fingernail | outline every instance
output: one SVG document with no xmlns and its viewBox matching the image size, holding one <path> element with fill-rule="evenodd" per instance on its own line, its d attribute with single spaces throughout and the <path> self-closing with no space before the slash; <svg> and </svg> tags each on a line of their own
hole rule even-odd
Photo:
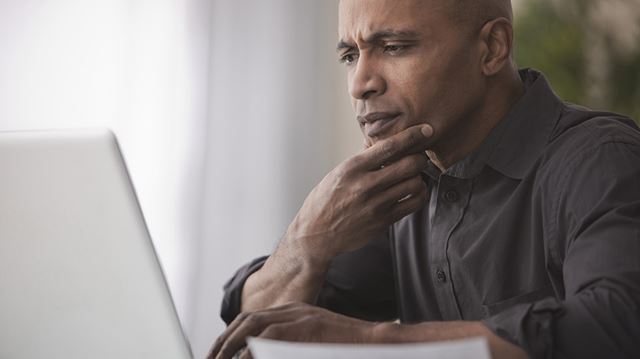
<svg viewBox="0 0 640 359">
<path fill-rule="evenodd" d="M 424 136 L 428 138 L 432 136 L 433 134 L 433 128 L 429 125 L 425 125 L 421 127 L 421 131 Z"/>
</svg>

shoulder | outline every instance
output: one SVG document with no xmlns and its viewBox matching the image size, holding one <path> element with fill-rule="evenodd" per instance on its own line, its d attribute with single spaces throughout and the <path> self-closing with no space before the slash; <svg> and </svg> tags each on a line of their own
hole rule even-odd
<svg viewBox="0 0 640 359">
<path fill-rule="evenodd" d="M 558 121 L 550 138 L 550 145 L 560 148 L 567 147 L 586 150 L 590 149 L 594 149 L 604 144 L 613 142 L 632 145 L 640 145 L 640 130 L 633 120 L 625 116 L 610 112 L 595 111 L 576 105 L 564 103 L 559 121 Z"/>
<path fill-rule="evenodd" d="M 597 224 L 616 222 L 620 225 L 625 222 L 625 215 L 619 217 L 614 213 L 637 213 L 640 205 L 640 131 L 635 123 L 629 118 L 612 113 L 591 111 L 574 105 L 565 105 L 562 113 L 539 163 L 538 176 L 539 193 L 547 204 L 546 221 L 551 224 L 550 229 L 553 236 L 569 243 L 590 228 L 599 228 Z"/>
<path fill-rule="evenodd" d="M 630 166 L 640 168 L 640 130 L 634 121 L 627 117 L 615 113 L 595 111 L 572 104 L 564 103 L 560 117 L 550 137 L 542 158 L 542 164 L 548 170 L 550 175 L 559 175 L 565 178 L 575 174 L 577 169 L 591 167 L 611 170 L 615 172 L 617 167 L 624 166 Z"/>
<path fill-rule="evenodd" d="M 640 130 L 633 120 L 618 114 L 592 111 L 575 105 L 564 104 L 561 115 L 539 160 L 536 172 L 538 193 L 551 204 L 551 214 L 555 219 L 564 212 L 585 213 L 592 211 L 598 204 L 640 200 L 640 154 Z"/>
</svg>

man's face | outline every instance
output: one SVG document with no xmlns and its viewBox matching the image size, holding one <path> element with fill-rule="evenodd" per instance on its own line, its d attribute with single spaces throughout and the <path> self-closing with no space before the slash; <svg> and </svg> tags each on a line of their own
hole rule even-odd
<svg viewBox="0 0 640 359">
<path fill-rule="evenodd" d="M 338 57 L 346 66 L 348 77 L 348 87 L 359 124 L 367 142 L 372 144 L 416 124 L 429 123 L 435 130 L 434 145 L 455 136 L 456 130 L 480 105 L 483 89 L 477 36 L 471 26 L 458 24 L 451 15 L 450 0 L 340 0 Z"/>
</svg>

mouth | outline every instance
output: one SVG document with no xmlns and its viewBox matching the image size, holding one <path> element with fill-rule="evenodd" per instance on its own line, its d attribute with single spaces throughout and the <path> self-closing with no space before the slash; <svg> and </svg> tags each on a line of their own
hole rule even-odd
<svg viewBox="0 0 640 359">
<path fill-rule="evenodd" d="M 369 113 L 362 116 L 358 116 L 358 120 L 363 130 L 363 132 L 367 137 L 372 138 L 378 137 L 383 134 L 395 124 L 396 120 L 400 117 L 401 113 L 393 112 L 377 112 L 373 113 Z"/>
</svg>

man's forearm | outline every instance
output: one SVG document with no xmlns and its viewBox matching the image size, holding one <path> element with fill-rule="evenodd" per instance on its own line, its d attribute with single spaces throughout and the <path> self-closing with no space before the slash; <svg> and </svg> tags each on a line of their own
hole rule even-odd
<svg viewBox="0 0 640 359">
<path fill-rule="evenodd" d="M 411 325 L 406 325 L 394 323 L 381 323 L 376 325 L 372 330 L 372 343 L 399 343 L 422 342 L 441 341 L 461 339 L 473 337 L 482 337 L 487 338 L 493 359 L 527 359 L 528 356 L 524 350 L 517 346 L 510 343 L 496 335 L 481 322 L 473 321 L 452 321 L 448 322 L 429 322 Z"/>
<path fill-rule="evenodd" d="M 317 295 L 322 285 L 329 262 L 320 258 L 306 255 L 303 249 L 294 247 L 294 243 L 283 240 L 276 251 L 271 255 L 262 268 L 248 277 L 243 287 L 241 308 L 243 312 L 260 310 L 293 302 L 314 303 Z"/>
</svg>

